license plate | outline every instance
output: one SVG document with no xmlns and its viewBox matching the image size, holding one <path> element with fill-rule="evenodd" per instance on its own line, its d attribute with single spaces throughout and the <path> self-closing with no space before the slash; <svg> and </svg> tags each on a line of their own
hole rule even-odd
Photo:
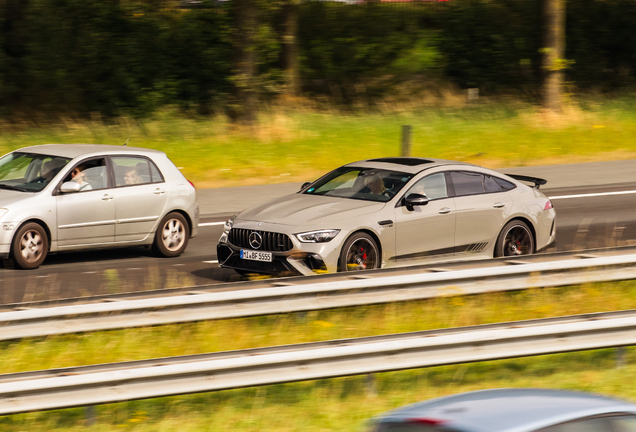
<svg viewBox="0 0 636 432">
<path fill-rule="evenodd" d="M 273 254 L 270 252 L 261 252 L 248 250 L 244 250 L 240 249 L 240 258 L 243 259 L 256 261 L 271 262 L 273 261 Z"/>
</svg>

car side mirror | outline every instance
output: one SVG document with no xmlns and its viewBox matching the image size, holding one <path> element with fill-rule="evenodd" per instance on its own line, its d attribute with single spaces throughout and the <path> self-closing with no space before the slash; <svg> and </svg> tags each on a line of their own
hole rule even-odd
<svg viewBox="0 0 636 432">
<path fill-rule="evenodd" d="M 311 184 L 313 182 L 306 182 L 304 183 L 303 183 L 300 189 L 301 190 L 303 190 Z"/>
<path fill-rule="evenodd" d="M 415 206 L 423 206 L 428 204 L 429 200 L 427 196 L 423 194 L 419 194 L 413 193 L 405 197 L 404 203 L 408 211 L 413 211 Z"/>
<path fill-rule="evenodd" d="M 80 184 L 76 182 L 72 181 L 70 181 L 62 184 L 60 190 L 63 193 L 70 193 L 79 192 L 80 190 Z"/>
</svg>

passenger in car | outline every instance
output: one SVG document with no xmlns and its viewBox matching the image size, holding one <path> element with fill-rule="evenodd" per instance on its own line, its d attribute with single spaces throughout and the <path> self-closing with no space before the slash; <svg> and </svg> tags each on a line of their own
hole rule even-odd
<svg viewBox="0 0 636 432">
<path fill-rule="evenodd" d="M 72 178 L 71 182 L 72 181 L 76 182 L 80 184 L 80 191 L 88 190 L 92 190 L 92 186 L 86 180 L 86 175 L 84 172 L 85 167 L 81 166 L 77 166 L 79 167 L 74 168 L 71 174 Z"/>
<path fill-rule="evenodd" d="M 136 169 L 131 167 L 127 169 L 125 174 L 124 179 L 126 185 L 140 184 L 144 182 L 143 181 L 141 177 L 138 173 Z"/>
<path fill-rule="evenodd" d="M 32 183 L 43 183 L 48 184 L 63 167 L 64 167 L 65 163 L 62 159 L 52 159 L 42 164 L 41 175 L 32 181 Z"/>
</svg>

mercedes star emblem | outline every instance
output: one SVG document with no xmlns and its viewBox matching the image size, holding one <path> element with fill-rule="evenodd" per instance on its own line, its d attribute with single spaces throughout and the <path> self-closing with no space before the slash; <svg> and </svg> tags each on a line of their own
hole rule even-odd
<svg viewBox="0 0 636 432">
<path fill-rule="evenodd" d="M 249 236 L 249 242 L 250 246 L 254 249 L 259 249 L 261 246 L 263 241 L 262 237 L 259 233 L 254 231 Z"/>
</svg>

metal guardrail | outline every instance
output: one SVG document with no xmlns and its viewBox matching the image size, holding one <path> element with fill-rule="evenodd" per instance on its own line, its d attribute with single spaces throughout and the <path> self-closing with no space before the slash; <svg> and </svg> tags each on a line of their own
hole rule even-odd
<svg viewBox="0 0 636 432">
<path fill-rule="evenodd" d="M 71 407 L 262 385 L 462 363 L 622 346 L 636 344 L 636 310 L 503 323 L 469 327 L 274 347 L 130 362 L 0 375 L 0 415 L 31 411 Z"/>
<path fill-rule="evenodd" d="M 571 285 L 591 282 L 620 280 L 636 278 L 636 254 L 524 264 L 521 260 L 514 265 L 425 273 L 408 270 L 406 274 L 380 275 L 360 274 L 351 279 L 289 285 L 282 279 L 273 287 L 216 292 L 191 292 L 187 295 L 124 300 L 104 303 L 81 304 L 12 311 L 0 313 L 0 340 L 102 330 L 251 316 L 431 298 L 442 296 L 474 294 L 542 287 Z"/>
</svg>

